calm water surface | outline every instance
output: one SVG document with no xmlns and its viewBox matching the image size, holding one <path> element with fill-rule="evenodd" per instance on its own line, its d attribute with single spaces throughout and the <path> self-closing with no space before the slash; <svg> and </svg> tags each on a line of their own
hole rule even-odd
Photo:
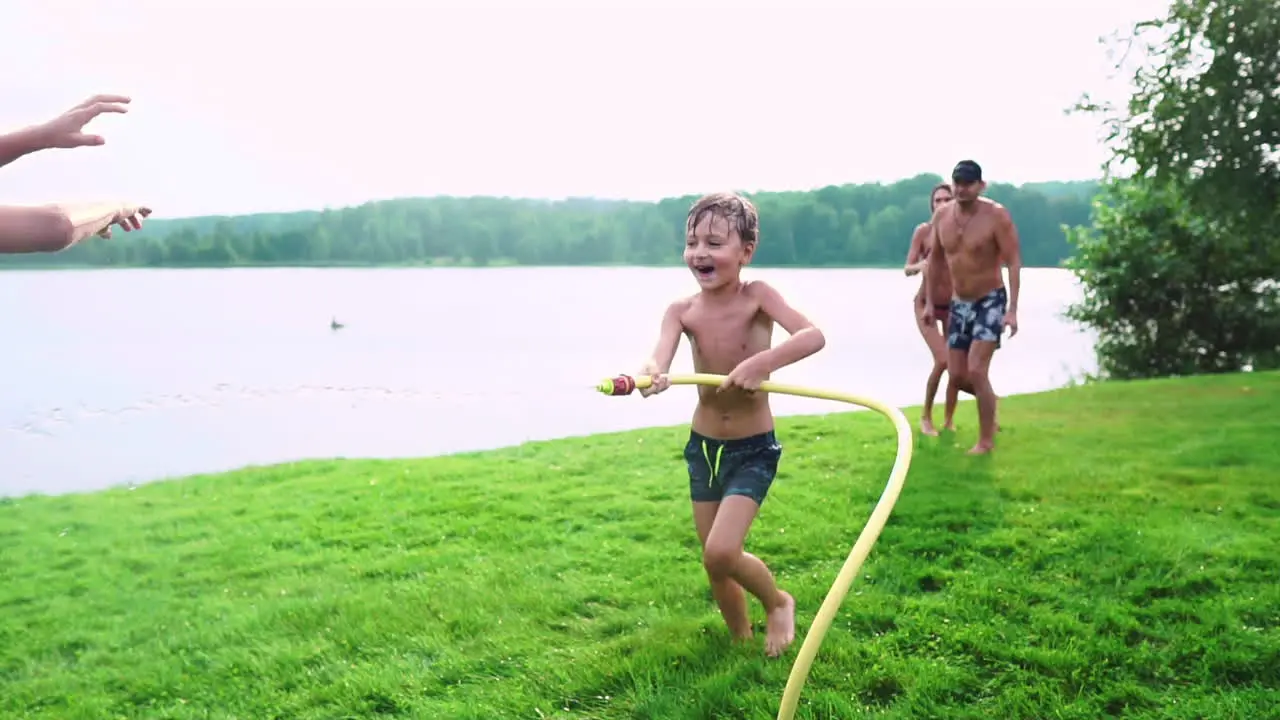
<svg viewBox="0 0 1280 720">
<path fill-rule="evenodd" d="M 683 387 L 651 399 L 602 397 L 591 387 L 606 376 L 634 370 L 650 351 L 667 302 L 696 288 L 682 269 L 506 269 L 277 269 L 6 272 L 0 275 L 0 378 L 0 495 L 78 491 L 245 466 L 319 457 L 407 457 L 504 446 L 531 440 L 688 422 L 695 390 Z M 756 270 L 749 275 L 772 282 L 823 327 L 829 341 L 824 352 L 775 375 L 778 381 L 848 390 L 900 405 L 920 403 L 931 359 L 912 322 L 911 298 L 918 284 L 895 270 Z M 1024 270 L 1019 332 L 996 356 L 992 379 L 1001 395 L 1057 388 L 1093 366 L 1091 338 L 1068 325 L 1060 313 L 1080 292 L 1065 270 Z M 847 409 L 829 402 L 780 396 L 773 401 L 778 414 L 820 413 Z M 683 343 L 672 372 L 693 369 Z M 328 325 L 334 316 L 346 327 L 334 333 Z"/>
</svg>

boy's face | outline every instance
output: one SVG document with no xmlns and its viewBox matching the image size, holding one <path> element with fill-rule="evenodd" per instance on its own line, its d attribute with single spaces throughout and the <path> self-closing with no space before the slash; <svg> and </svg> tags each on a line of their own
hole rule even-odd
<svg viewBox="0 0 1280 720">
<path fill-rule="evenodd" d="M 684 260 L 703 289 L 713 289 L 735 281 L 739 276 L 741 267 L 749 262 L 755 246 L 744 244 L 735 227 L 722 216 L 704 213 L 686 239 Z"/>
</svg>

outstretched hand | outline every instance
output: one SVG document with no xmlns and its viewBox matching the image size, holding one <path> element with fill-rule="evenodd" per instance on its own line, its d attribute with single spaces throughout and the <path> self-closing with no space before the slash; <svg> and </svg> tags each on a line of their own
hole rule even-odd
<svg viewBox="0 0 1280 720">
<path fill-rule="evenodd" d="M 104 238 L 110 238 L 112 233 L 112 225 L 118 225 L 127 232 L 140 229 L 142 225 L 142 220 L 151 214 L 152 210 L 148 206 L 122 205 L 110 224 L 97 234 Z"/>
<path fill-rule="evenodd" d="M 87 228 L 87 234 L 80 237 L 96 236 L 103 238 L 112 238 L 112 226 L 118 226 L 127 233 L 142 228 L 143 220 L 153 212 L 149 207 L 127 204 L 120 204 L 108 218 L 104 217 L 96 222 L 99 223 L 106 222 L 105 226 L 95 232 L 91 228 Z"/>
<path fill-rule="evenodd" d="M 45 123 L 38 128 L 46 148 L 72 148 L 86 146 L 99 146 L 105 144 L 105 140 L 102 136 L 83 132 L 84 126 L 102 113 L 126 113 L 129 109 L 125 106 L 132 100 L 128 96 L 103 94 L 94 96 L 82 102 L 56 118 Z"/>
</svg>

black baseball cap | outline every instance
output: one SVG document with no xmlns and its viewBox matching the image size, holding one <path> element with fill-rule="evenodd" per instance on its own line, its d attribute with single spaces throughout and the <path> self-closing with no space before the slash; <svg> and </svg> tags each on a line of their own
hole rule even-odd
<svg viewBox="0 0 1280 720">
<path fill-rule="evenodd" d="M 961 160 L 954 168 L 952 172 L 952 177 L 953 181 L 968 183 L 982 181 L 982 170 L 980 165 L 972 160 Z"/>
</svg>

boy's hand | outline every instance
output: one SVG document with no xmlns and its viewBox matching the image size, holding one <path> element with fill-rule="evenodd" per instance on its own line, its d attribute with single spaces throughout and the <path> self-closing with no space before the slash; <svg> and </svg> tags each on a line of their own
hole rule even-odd
<svg viewBox="0 0 1280 720">
<path fill-rule="evenodd" d="M 657 367 L 652 363 L 647 363 L 638 374 L 652 377 L 652 385 L 648 388 L 638 390 L 642 397 L 648 397 L 659 393 L 669 388 L 669 381 L 666 373 L 661 373 Z"/>
<path fill-rule="evenodd" d="M 760 355 L 756 355 L 741 362 L 725 379 L 718 390 L 730 388 L 739 388 L 749 392 L 755 392 L 768 375 L 768 369 L 762 360 Z"/>
</svg>

